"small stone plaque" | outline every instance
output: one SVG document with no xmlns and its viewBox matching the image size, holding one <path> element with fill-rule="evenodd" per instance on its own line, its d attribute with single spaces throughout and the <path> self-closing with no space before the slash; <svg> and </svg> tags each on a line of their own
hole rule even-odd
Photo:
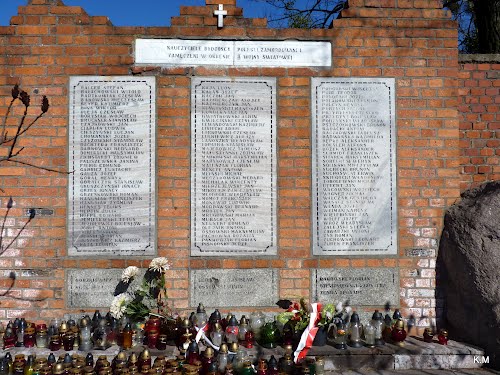
<svg viewBox="0 0 500 375">
<path fill-rule="evenodd" d="M 385 255 L 397 253 L 396 162 L 395 91 L 393 78 L 312 78 L 313 101 L 313 218 L 313 254 L 318 255 L 359 255 L 372 254 Z"/>
<path fill-rule="evenodd" d="M 109 308 L 114 297 L 114 292 L 116 287 L 120 280 L 123 269 L 71 269 L 67 271 L 67 308 Z"/>
<path fill-rule="evenodd" d="M 278 271 L 274 269 L 206 269 L 202 270 L 192 270 L 190 273 L 190 306 L 195 307 L 200 303 L 210 307 L 263 307 L 274 306 L 278 299 Z"/>
<path fill-rule="evenodd" d="M 51 216 L 54 214 L 54 210 L 53 209 L 43 208 L 28 208 L 30 209 L 26 209 L 25 214 L 26 216 L 30 216 L 34 213 L 33 212 L 35 213 L 35 217 L 44 216 Z"/>
<path fill-rule="evenodd" d="M 155 96 L 155 77 L 98 77 L 70 77 L 69 146 L 69 169 L 75 171 L 69 176 L 68 227 L 68 256 L 150 256 L 155 254 Z"/>
<path fill-rule="evenodd" d="M 436 256 L 436 253 L 434 249 L 414 248 L 412 249 L 407 249 L 406 252 L 406 256 L 409 257 L 417 257 L 432 258 Z"/>
<path fill-rule="evenodd" d="M 192 95 L 191 132 L 192 136 L 191 171 L 191 256 L 217 256 L 272 255 L 276 254 L 277 229 L 276 220 L 277 195 L 276 180 L 276 79 L 246 78 L 205 78 L 197 77 L 192 79 Z"/>
<path fill-rule="evenodd" d="M 208 65 L 235 66 L 292 67 L 306 66 L 325 67 L 330 67 L 332 62 L 332 51 L 330 42 L 309 41 L 241 41 L 207 40 L 154 39 L 137 39 L 135 43 L 135 64 L 191 66 Z"/>
<path fill-rule="evenodd" d="M 349 302 L 349 305 L 354 307 L 363 306 L 383 306 L 388 303 L 392 306 L 399 306 L 399 278 L 398 269 L 394 268 L 343 268 L 341 269 L 317 269 L 312 271 L 312 281 L 313 299 L 322 302 Z"/>
</svg>

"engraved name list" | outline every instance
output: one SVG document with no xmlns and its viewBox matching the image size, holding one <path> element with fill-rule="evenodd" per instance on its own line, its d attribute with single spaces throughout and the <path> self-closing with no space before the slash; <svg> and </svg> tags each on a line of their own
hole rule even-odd
<svg viewBox="0 0 500 375">
<path fill-rule="evenodd" d="M 69 255 L 145 255 L 154 254 L 154 225 L 155 221 L 154 174 L 154 78 L 136 80 L 117 77 L 71 77 L 70 116 L 70 164 L 74 172 L 70 178 L 68 219 L 69 231 Z"/>
<path fill-rule="evenodd" d="M 192 215 L 192 255 L 212 255 L 273 254 L 276 250 L 276 159 L 274 154 L 276 149 L 275 116 L 275 80 L 247 79 L 240 78 L 233 81 L 226 79 L 194 78 L 192 82 Z"/>
<path fill-rule="evenodd" d="M 396 252 L 396 243 L 395 148 L 394 79 L 332 78 L 313 78 L 313 158 L 314 172 L 313 195 L 314 251 L 315 255 L 342 254 L 360 255 L 365 254 L 390 254 Z"/>
</svg>

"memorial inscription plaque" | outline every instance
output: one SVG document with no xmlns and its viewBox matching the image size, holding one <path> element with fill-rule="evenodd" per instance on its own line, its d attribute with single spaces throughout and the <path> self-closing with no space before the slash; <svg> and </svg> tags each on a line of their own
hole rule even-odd
<svg viewBox="0 0 500 375">
<path fill-rule="evenodd" d="M 325 302 L 348 302 L 352 306 L 383 306 L 388 302 L 392 307 L 399 306 L 399 274 L 398 269 L 392 268 L 345 268 L 343 269 L 317 269 L 312 271 L 312 280 L 313 300 Z"/>
<path fill-rule="evenodd" d="M 210 307 L 221 307 L 258 306 L 263 307 L 270 306 L 274 306 L 278 298 L 278 272 L 274 269 L 208 269 L 206 270 L 192 270 L 190 273 L 190 305 L 194 307 L 201 303 Z"/>
<path fill-rule="evenodd" d="M 70 170 L 74 171 L 69 178 L 68 229 L 68 255 L 73 256 L 101 255 L 106 256 L 146 256 L 155 255 L 155 77 L 136 78 L 124 77 L 85 77 L 70 77 L 69 144 L 69 156 Z"/>
<path fill-rule="evenodd" d="M 77 269 L 67 270 L 67 308 L 109 308 L 114 297 L 113 295 L 117 284 L 120 279 L 123 270 L 119 269 L 87 269 L 81 270 Z"/>
<path fill-rule="evenodd" d="M 69 269 L 67 272 L 67 308 L 109 308 L 114 297 L 115 290 L 121 278 L 123 269 Z M 139 275 L 132 280 L 129 284 L 128 290 L 132 291 L 138 289 L 142 282 L 146 270 L 140 268 Z"/>
<path fill-rule="evenodd" d="M 191 256 L 201 256 L 275 255 L 276 251 L 276 85 L 275 79 L 243 78 L 230 79 L 197 77 L 192 79 L 192 92 L 191 137 L 192 141 L 191 182 Z"/>
<path fill-rule="evenodd" d="M 261 66 L 294 67 L 305 66 L 330 67 L 332 59 L 331 42 L 322 41 L 254 41 L 204 40 L 165 39 L 137 39 L 135 43 L 135 64 L 142 64 L 188 66 L 211 65 L 242 66 Z"/>
<path fill-rule="evenodd" d="M 313 128 L 313 254 L 318 255 L 353 255 L 376 254 L 384 255 L 397 253 L 396 167 L 395 99 L 394 78 L 312 78 Z"/>
</svg>

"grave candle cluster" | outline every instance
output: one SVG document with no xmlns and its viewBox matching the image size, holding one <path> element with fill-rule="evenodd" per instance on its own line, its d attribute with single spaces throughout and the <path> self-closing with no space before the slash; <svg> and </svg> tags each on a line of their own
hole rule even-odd
<svg viewBox="0 0 500 375">
<path fill-rule="evenodd" d="M 13 359 L 9 351 L 0 362 L 0 375 L 132 375 L 136 374 L 151 375 L 184 373 L 189 374 L 252 374 L 305 373 L 312 371 L 319 374 L 324 372 L 324 362 L 322 358 L 294 361 L 298 342 L 288 335 L 287 325 L 281 327 L 276 319 L 267 322 L 262 312 L 254 312 L 248 318 L 244 315 L 239 319 L 229 312 L 224 318 L 217 308 L 209 315 L 200 303 L 189 317 L 172 319 L 152 315 L 142 324 L 135 324 L 125 318 L 117 320 L 109 313 L 103 317 L 97 310 L 92 317 L 86 315 L 76 321 L 53 319 L 48 324 L 28 322 L 23 317 L 10 322 L 2 334 L 3 349 L 15 351 Z M 376 311 L 366 325 L 362 324 L 357 312 L 334 318 L 327 326 L 327 344 L 339 349 L 382 346 L 387 342 L 402 346 L 406 337 L 405 322 L 398 308 L 391 317 L 388 313 L 383 320 L 381 312 Z M 268 358 L 257 358 L 249 352 L 256 344 L 270 349 L 281 345 L 285 351 L 283 357 L 272 355 Z M 118 345 L 122 350 L 111 360 L 103 354 L 94 362 L 95 350 L 103 350 Z M 16 348 L 36 348 L 51 350 L 50 355 L 38 355 L 32 350 L 28 356 Z M 439 335 L 439 343 L 446 344 L 445 333 Z M 167 353 L 174 358 L 165 359 L 167 347 L 173 350 Z M 324 345 L 315 341 L 312 345 Z M 157 359 L 152 360 L 152 352 Z M 86 356 L 80 354 L 87 351 Z"/>
</svg>

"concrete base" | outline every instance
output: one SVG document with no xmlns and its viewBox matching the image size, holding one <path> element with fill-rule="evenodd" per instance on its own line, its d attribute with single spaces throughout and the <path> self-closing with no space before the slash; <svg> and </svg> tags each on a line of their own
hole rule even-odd
<svg viewBox="0 0 500 375">
<path fill-rule="evenodd" d="M 437 343 L 426 343 L 420 338 L 410 337 L 405 342 L 403 347 L 387 344 L 381 347 L 372 348 L 348 349 L 344 351 L 338 350 L 330 346 L 314 347 L 308 352 L 308 356 L 325 356 L 325 369 L 330 370 L 363 369 L 392 369 L 396 370 L 419 369 L 454 369 L 477 368 L 484 366 L 487 360 L 482 349 L 469 345 L 449 340 L 448 345 L 441 345 Z"/>
<path fill-rule="evenodd" d="M 313 346 L 307 353 L 308 357 L 324 356 L 325 364 L 325 370 L 332 371 L 337 371 L 371 369 L 387 370 L 432 369 L 469 369 L 480 368 L 487 364 L 488 358 L 484 356 L 484 351 L 480 348 L 450 340 L 447 345 L 441 345 L 436 342 L 428 343 L 417 337 L 409 337 L 402 347 L 390 344 L 380 347 L 370 348 L 366 347 L 360 348 L 349 348 L 345 350 L 339 350 L 329 345 L 317 347 Z M 284 350 L 280 348 L 271 350 L 259 348 L 248 350 L 249 356 L 256 357 L 261 356 L 268 357 L 273 354 L 277 357 L 284 355 Z"/>
</svg>

